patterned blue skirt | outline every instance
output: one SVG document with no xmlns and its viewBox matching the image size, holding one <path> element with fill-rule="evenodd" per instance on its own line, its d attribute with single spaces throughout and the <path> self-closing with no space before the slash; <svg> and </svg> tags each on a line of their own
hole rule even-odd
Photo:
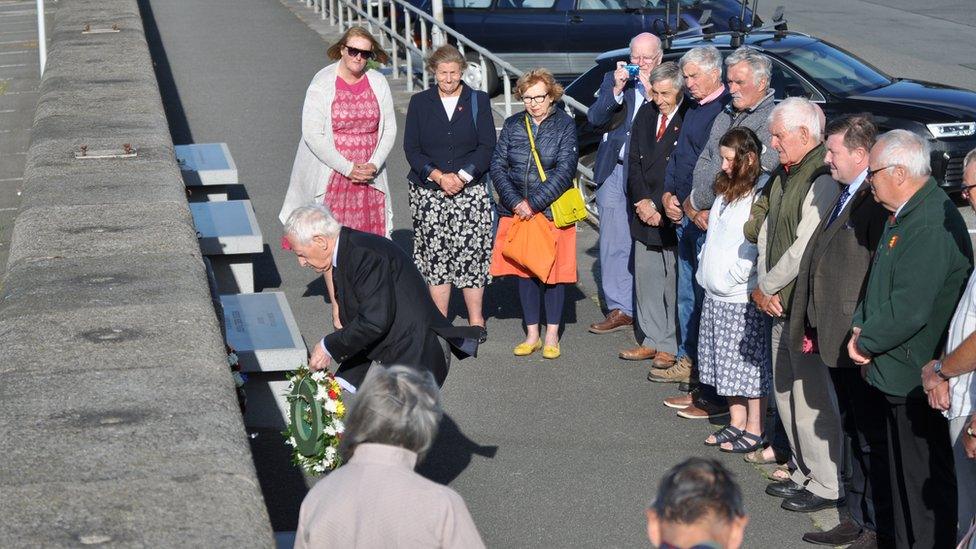
<svg viewBox="0 0 976 549">
<path fill-rule="evenodd" d="M 700 322 L 698 345 L 699 378 L 701 382 L 713 386 L 719 395 L 753 398 L 767 396 L 772 376 L 770 354 L 766 336 L 764 318 L 752 303 L 729 303 L 714 300 L 705 295 Z"/>
</svg>

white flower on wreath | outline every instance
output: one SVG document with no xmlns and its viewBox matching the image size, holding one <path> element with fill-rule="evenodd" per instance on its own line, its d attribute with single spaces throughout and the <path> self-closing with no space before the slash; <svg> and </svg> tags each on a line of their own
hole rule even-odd
<svg viewBox="0 0 976 549">
<path fill-rule="evenodd" d="M 330 399 L 326 399 L 326 400 L 323 406 L 326 411 L 330 413 L 337 413 L 337 401 Z M 324 390 L 321 387 L 320 390 Z"/>
<path fill-rule="evenodd" d="M 332 425 L 328 425 L 330 426 L 325 427 L 323 431 L 328 436 L 335 436 L 338 432 L 336 428 Z"/>
<path fill-rule="evenodd" d="M 334 460 L 337 454 L 335 447 L 330 446 L 325 449 L 325 458 L 330 464 Z"/>
<path fill-rule="evenodd" d="M 319 370 L 312 373 L 311 376 L 312 380 L 316 382 L 323 382 L 326 378 L 326 372 L 323 370 Z"/>
<path fill-rule="evenodd" d="M 292 436 L 287 440 L 287 444 L 288 444 L 293 447 L 297 447 L 297 443 L 294 437 Z"/>
<path fill-rule="evenodd" d="M 335 429 L 335 431 L 339 434 L 344 433 L 345 429 L 344 422 L 338 419 L 337 419 L 333 421 L 333 425 Z"/>
</svg>

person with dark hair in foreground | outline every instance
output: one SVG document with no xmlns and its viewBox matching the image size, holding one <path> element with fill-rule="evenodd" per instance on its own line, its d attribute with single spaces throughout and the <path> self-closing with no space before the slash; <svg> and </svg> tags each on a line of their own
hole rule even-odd
<svg viewBox="0 0 976 549">
<path fill-rule="evenodd" d="M 692 457 L 677 465 L 667 472 L 659 486 L 656 498 L 647 512 L 648 537 L 652 544 L 662 549 L 736 549 L 741 547 L 745 529 L 749 519 L 744 510 L 742 494 L 731 473 L 716 460 Z"/>
</svg>

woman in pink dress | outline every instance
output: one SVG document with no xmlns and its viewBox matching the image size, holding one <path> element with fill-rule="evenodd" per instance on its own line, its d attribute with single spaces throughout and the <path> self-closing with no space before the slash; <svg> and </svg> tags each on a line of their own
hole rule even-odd
<svg viewBox="0 0 976 549">
<path fill-rule="evenodd" d="M 389 237 L 392 226 L 392 210 L 385 169 L 385 161 L 396 139 L 396 124 L 392 96 L 385 77 L 377 71 L 367 68 L 367 61 L 387 62 L 389 58 L 372 35 L 360 26 L 349 29 L 327 52 L 329 58 L 338 61 L 320 70 L 314 77 L 307 91 L 302 118 L 302 135 L 284 202 L 278 218 L 284 223 L 295 208 L 312 203 L 324 203 L 341 224 L 350 228 Z M 333 321 L 339 326 L 331 279 L 325 276 L 333 306 Z"/>
</svg>

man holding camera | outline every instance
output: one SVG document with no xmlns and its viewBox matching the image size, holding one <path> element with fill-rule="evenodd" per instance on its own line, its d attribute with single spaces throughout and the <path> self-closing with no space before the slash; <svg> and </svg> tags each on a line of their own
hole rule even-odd
<svg viewBox="0 0 976 549">
<path fill-rule="evenodd" d="M 628 328 L 633 325 L 633 283 L 632 260 L 633 242 L 630 234 L 626 190 L 628 152 L 632 122 L 639 108 L 646 102 L 651 87 L 648 79 L 652 70 L 660 64 L 662 57 L 661 41 L 652 33 L 641 33 L 632 39 L 630 45 L 630 63 L 618 62 L 616 70 L 606 73 L 596 100 L 589 108 L 588 117 L 590 124 L 605 131 L 594 165 L 594 181 L 598 187 L 596 199 L 600 214 L 599 252 L 600 256 L 601 284 L 608 312 L 604 320 L 589 327 L 591 332 L 601 334 Z"/>
</svg>

